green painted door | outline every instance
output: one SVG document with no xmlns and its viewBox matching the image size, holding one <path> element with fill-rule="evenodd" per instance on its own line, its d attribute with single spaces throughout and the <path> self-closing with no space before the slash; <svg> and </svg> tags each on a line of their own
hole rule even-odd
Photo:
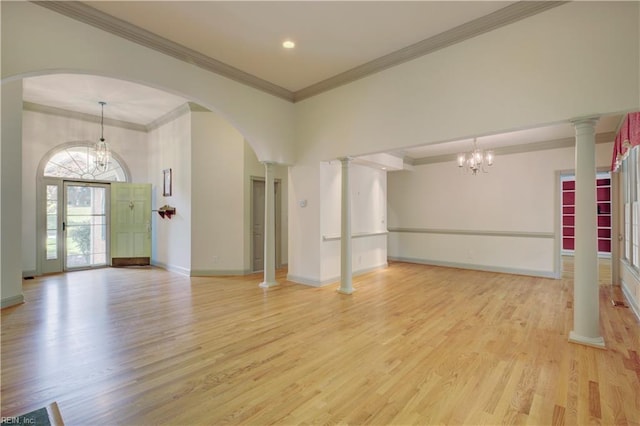
<svg viewBox="0 0 640 426">
<path fill-rule="evenodd" d="M 151 246 L 151 184 L 111 183 L 111 266 L 146 265 L 150 264 Z"/>
</svg>

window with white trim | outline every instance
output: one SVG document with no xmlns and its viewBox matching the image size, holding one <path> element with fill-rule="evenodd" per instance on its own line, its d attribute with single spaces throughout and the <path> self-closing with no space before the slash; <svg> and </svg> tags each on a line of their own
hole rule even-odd
<svg viewBox="0 0 640 426">
<path fill-rule="evenodd" d="M 624 212 L 624 245 L 623 256 L 629 263 L 637 268 L 640 268 L 640 204 L 639 200 L 640 194 L 640 146 L 635 146 L 622 163 L 621 170 L 623 186 Z"/>
<path fill-rule="evenodd" d="M 72 145 L 64 145 L 50 157 L 44 168 L 44 177 L 55 177 L 69 179 L 126 182 L 127 178 L 125 171 L 119 161 L 111 155 L 108 169 L 105 171 L 100 171 L 96 166 L 96 153 L 94 144 L 81 143 Z"/>
</svg>

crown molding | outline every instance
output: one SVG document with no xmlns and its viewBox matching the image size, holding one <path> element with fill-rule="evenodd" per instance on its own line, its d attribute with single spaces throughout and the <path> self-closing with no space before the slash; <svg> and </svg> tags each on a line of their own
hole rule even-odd
<svg viewBox="0 0 640 426">
<path fill-rule="evenodd" d="M 192 112 L 211 112 L 210 110 L 198 104 L 192 102 L 188 102 L 181 105 L 168 112 L 162 116 L 154 120 L 148 124 L 146 126 L 147 131 L 155 130 L 161 126 L 175 120 L 185 114 Z"/>
<path fill-rule="evenodd" d="M 104 124 L 110 126 L 122 128 L 135 131 L 148 132 L 174 120 L 185 114 L 192 112 L 211 112 L 208 109 L 192 102 L 186 102 L 154 120 L 146 125 L 120 120 L 108 118 L 104 118 Z M 80 120 L 88 122 L 97 123 L 101 123 L 101 117 L 96 115 L 68 110 L 66 109 L 48 106 L 27 101 L 23 101 L 23 110 Z"/>
<path fill-rule="evenodd" d="M 286 89 L 201 53 L 120 19 L 107 14 L 79 1 L 31 1 L 36 4 L 81 22 L 85 23 L 123 38 L 175 58 L 238 82 L 286 100 L 293 101 L 293 93 Z"/>
<path fill-rule="evenodd" d="M 565 1 L 520 1 L 489 14 L 473 20 L 411 45 L 361 65 L 300 90 L 294 93 L 294 103 L 384 70 L 455 44 L 553 8 L 569 2 Z"/>
<path fill-rule="evenodd" d="M 79 1 L 53 1 L 31 0 L 33 3 L 115 35 L 217 74 L 291 102 L 297 102 L 414 59 L 550 9 L 569 2 L 566 1 L 521 1 L 404 48 L 381 57 L 294 92 L 272 83 L 139 27 L 107 14 Z"/>
<path fill-rule="evenodd" d="M 53 107 L 35 103 L 23 101 L 23 110 L 52 115 L 67 118 L 75 119 L 99 124 L 101 121 L 101 117 L 96 115 L 73 111 L 61 108 Z M 148 132 L 147 126 L 141 124 L 125 121 L 107 118 L 104 118 L 104 124 L 110 126 L 122 128 L 135 131 Z"/>
<path fill-rule="evenodd" d="M 197 105 L 192 103 L 188 102 L 177 107 L 154 120 L 146 125 L 146 130 L 149 131 L 157 129 L 163 125 L 175 120 L 183 115 L 193 111 L 191 105 Z"/>
<path fill-rule="evenodd" d="M 495 156 L 524 153 L 545 150 L 575 147 L 575 138 L 572 137 L 543 141 L 526 144 L 507 146 L 493 149 Z M 417 166 L 421 165 L 455 161 L 457 160 L 457 154 L 445 154 L 440 155 L 413 159 L 413 165 Z M 613 132 L 604 132 L 596 135 L 596 144 L 613 142 L 616 134 Z"/>
</svg>

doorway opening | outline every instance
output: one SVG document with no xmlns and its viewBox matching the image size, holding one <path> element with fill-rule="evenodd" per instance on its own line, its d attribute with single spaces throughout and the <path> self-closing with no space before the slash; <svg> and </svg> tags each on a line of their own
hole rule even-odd
<svg viewBox="0 0 640 426">
<path fill-rule="evenodd" d="M 611 179 L 610 171 L 601 171 L 596 174 L 596 199 L 597 221 L 596 227 L 598 258 L 599 280 L 600 284 L 611 284 L 612 280 L 611 263 L 613 225 L 612 214 Z M 573 172 L 560 174 L 561 212 L 560 210 L 561 238 L 562 276 L 566 278 L 573 277 L 573 259 L 575 247 L 575 174 Z"/>
<path fill-rule="evenodd" d="M 251 177 L 251 228 L 252 232 L 251 241 L 251 268 L 252 272 L 259 272 L 264 270 L 264 249 L 265 215 L 265 179 L 260 177 Z M 281 268 L 281 179 L 274 179 L 274 185 L 275 217 L 275 258 L 276 268 Z"/>
</svg>

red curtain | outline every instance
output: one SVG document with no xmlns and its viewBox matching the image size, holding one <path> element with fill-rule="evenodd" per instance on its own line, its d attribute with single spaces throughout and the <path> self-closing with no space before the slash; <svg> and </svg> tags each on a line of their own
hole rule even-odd
<svg viewBox="0 0 640 426">
<path fill-rule="evenodd" d="M 611 170 L 616 171 L 620 164 L 620 160 L 628 150 L 632 147 L 640 144 L 640 112 L 635 112 L 633 113 L 629 113 L 625 118 L 620 129 L 620 130 L 615 139 L 612 160 Z"/>
</svg>

